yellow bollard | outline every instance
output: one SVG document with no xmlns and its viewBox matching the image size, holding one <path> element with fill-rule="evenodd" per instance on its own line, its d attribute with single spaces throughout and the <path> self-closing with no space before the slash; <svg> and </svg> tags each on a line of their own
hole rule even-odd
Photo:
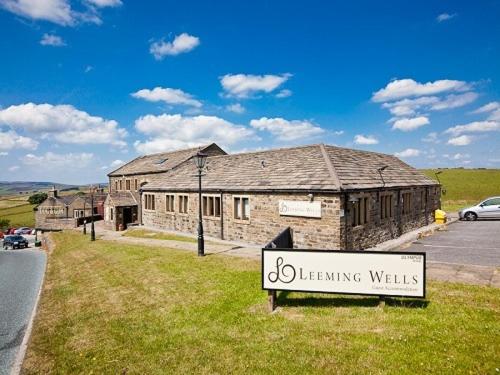
<svg viewBox="0 0 500 375">
<path fill-rule="evenodd" d="M 447 222 L 447 216 L 446 212 L 439 209 L 438 209 L 436 210 L 435 211 L 435 222 L 438 224 L 443 224 Z"/>
</svg>

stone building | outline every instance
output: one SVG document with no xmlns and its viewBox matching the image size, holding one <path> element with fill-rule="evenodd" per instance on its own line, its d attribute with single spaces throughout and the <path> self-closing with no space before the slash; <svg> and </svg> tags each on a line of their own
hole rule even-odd
<svg viewBox="0 0 500 375">
<path fill-rule="evenodd" d="M 92 214 L 92 200 L 89 194 L 79 194 L 60 196 L 57 190 L 54 188 L 48 192 L 48 198 L 38 206 L 35 213 L 36 228 L 43 230 L 58 230 L 75 228 L 83 224 L 84 221 L 91 222 L 92 215 L 96 221 L 102 219 L 104 214 L 104 203 L 106 196 L 104 190 L 99 188 L 94 194 L 93 204 L 93 216 Z"/>
<path fill-rule="evenodd" d="M 440 197 L 440 185 L 392 155 L 342 148 L 320 144 L 314 145 L 240 154 L 212 156 L 208 158 L 203 180 L 202 208 L 205 233 L 213 237 L 262 245 L 268 242 L 287 226 L 292 228 L 295 247 L 325 249 L 365 249 L 432 222 L 434 210 L 438 208 Z M 190 161 L 179 164 L 142 187 L 142 223 L 148 227 L 196 234 L 198 221 L 198 183 L 194 163 Z"/>
<path fill-rule="evenodd" d="M 115 230 L 126 229 L 128 224 L 141 224 L 141 210 L 140 189 L 148 183 L 169 171 L 177 167 L 188 160 L 199 151 L 211 156 L 220 155 L 227 155 L 224 151 L 214 143 L 207 146 L 187 149 L 172 152 L 160 153 L 142 156 L 135 159 L 113 171 L 108 174 L 109 182 L 109 194 L 105 203 L 104 218 L 107 227 Z"/>
</svg>

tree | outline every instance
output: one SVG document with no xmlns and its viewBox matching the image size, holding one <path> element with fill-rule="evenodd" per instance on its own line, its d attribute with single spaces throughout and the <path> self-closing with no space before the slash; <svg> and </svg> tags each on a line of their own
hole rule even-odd
<svg viewBox="0 0 500 375">
<path fill-rule="evenodd" d="M 0 230 L 3 230 L 8 228 L 10 224 L 10 220 L 6 219 L 4 219 L 0 218 Z"/>
<path fill-rule="evenodd" d="M 42 193 L 36 193 L 30 196 L 28 200 L 29 203 L 32 204 L 37 205 L 41 203 L 47 199 L 48 195 L 46 193 L 40 192 Z"/>
</svg>

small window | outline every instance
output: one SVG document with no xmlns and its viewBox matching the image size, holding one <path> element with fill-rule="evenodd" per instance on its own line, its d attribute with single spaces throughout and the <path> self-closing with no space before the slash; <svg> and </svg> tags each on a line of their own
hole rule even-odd
<svg viewBox="0 0 500 375">
<path fill-rule="evenodd" d="M 137 191 L 138 189 L 138 181 L 136 178 L 134 181 L 134 190 Z"/>
<path fill-rule="evenodd" d="M 119 190 L 122 190 L 123 188 L 122 184 L 122 180 L 119 180 Z"/>
<path fill-rule="evenodd" d="M 188 213 L 188 196 L 186 195 L 179 195 L 178 197 L 179 213 Z"/>
<path fill-rule="evenodd" d="M 174 212 L 174 195 L 168 194 L 170 195 L 166 195 L 166 211 L 169 212 Z"/>
<path fill-rule="evenodd" d="M 402 193 L 402 201 L 403 199 L 402 206 L 402 214 L 404 215 L 408 215 L 411 213 L 412 201 L 412 192 Z"/>
<path fill-rule="evenodd" d="M 130 180 L 126 180 L 126 190 L 130 191 L 131 189 L 131 182 Z"/>
<path fill-rule="evenodd" d="M 424 189 L 420 191 L 420 194 L 419 207 L 421 211 L 424 211 L 427 205 L 427 199 L 426 190 Z"/>
<path fill-rule="evenodd" d="M 110 208 L 110 221 L 114 221 L 114 212 L 113 208 Z"/>
<path fill-rule="evenodd" d="M 144 197 L 144 206 L 146 210 L 155 210 L 155 196 L 152 194 L 145 194 Z"/>
<path fill-rule="evenodd" d="M 220 202 L 220 197 L 216 196 L 203 196 L 203 214 L 204 216 L 215 217 L 220 217 L 220 209 L 221 211 Z"/>
<path fill-rule="evenodd" d="M 393 199 L 392 194 L 388 194 L 386 195 L 382 195 L 380 198 L 380 217 L 382 220 L 392 218 L 393 216 Z"/>
<path fill-rule="evenodd" d="M 488 200 L 487 200 L 482 203 L 483 206 L 487 206 L 500 205 L 500 198 L 493 198 Z"/>
<path fill-rule="evenodd" d="M 247 197 L 234 197 L 233 203 L 234 211 L 234 217 L 235 219 L 244 220 L 249 220 L 250 207 L 249 206 L 249 198 Z"/>
<path fill-rule="evenodd" d="M 115 191 L 118 191 L 118 181 L 115 181 Z"/>
<path fill-rule="evenodd" d="M 352 214 L 353 212 L 352 221 L 352 226 L 354 227 L 366 224 L 368 221 L 369 197 L 360 197 L 357 201 L 352 204 Z"/>
<path fill-rule="evenodd" d="M 160 158 L 162 159 L 158 159 L 155 163 L 155 164 L 160 165 L 164 163 L 164 162 L 168 160 L 168 158 Z"/>
</svg>

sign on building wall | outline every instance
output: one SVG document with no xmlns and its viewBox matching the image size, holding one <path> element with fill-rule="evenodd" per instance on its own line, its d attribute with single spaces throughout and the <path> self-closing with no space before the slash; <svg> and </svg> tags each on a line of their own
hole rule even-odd
<svg viewBox="0 0 500 375">
<path fill-rule="evenodd" d="M 386 296 L 399 296 L 425 298 L 425 253 L 405 252 L 334 251 L 262 249 L 262 288 L 266 290 L 282 290 L 295 291 Z"/>
<path fill-rule="evenodd" d="M 279 214 L 282 216 L 293 216 L 306 217 L 321 218 L 321 202 L 297 201 L 279 200 Z"/>
<path fill-rule="evenodd" d="M 39 213 L 45 215 L 61 215 L 65 213 L 64 207 L 60 206 L 45 206 L 43 207 L 39 207 L 38 210 Z"/>
</svg>

